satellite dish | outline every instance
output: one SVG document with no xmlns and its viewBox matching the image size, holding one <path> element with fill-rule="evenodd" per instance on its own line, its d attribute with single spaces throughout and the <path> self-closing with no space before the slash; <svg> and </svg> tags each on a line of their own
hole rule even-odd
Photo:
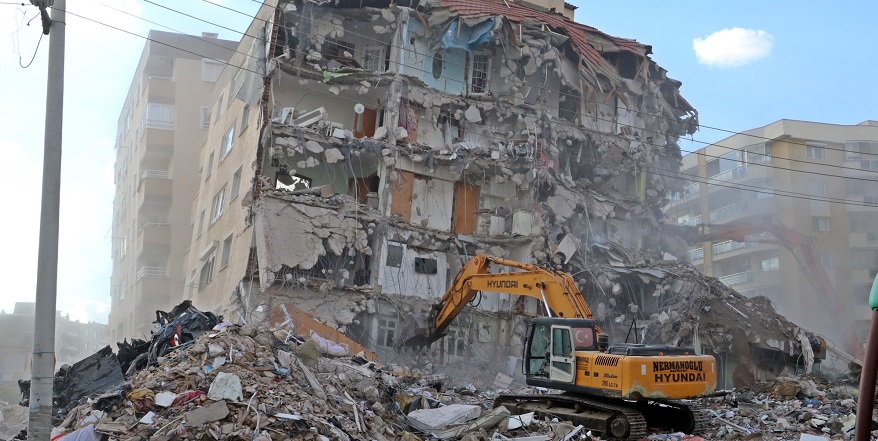
<svg viewBox="0 0 878 441">
<path fill-rule="evenodd" d="M 357 103 L 356 105 L 355 103 L 354 109 L 355 113 L 360 114 L 361 114 L 364 112 L 365 108 L 363 104 L 359 103 Z"/>
</svg>

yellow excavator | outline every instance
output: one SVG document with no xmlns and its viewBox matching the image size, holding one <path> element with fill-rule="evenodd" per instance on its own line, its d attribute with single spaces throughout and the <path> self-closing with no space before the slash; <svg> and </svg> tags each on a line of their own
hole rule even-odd
<svg viewBox="0 0 878 441">
<path fill-rule="evenodd" d="M 679 400 L 716 396 L 716 363 L 714 357 L 696 354 L 694 348 L 663 345 L 612 343 L 596 324 L 589 308 L 569 274 L 519 262 L 487 255 L 476 255 L 464 266 L 439 303 L 433 306 L 428 327 L 406 341 L 409 347 L 427 346 L 444 336 L 450 324 L 480 291 L 496 292 L 537 298 L 546 307 L 545 316 L 534 318 L 528 329 L 523 352 L 523 371 L 528 385 L 565 391 L 552 394 L 501 395 L 494 402 L 516 412 L 529 412 L 560 417 L 614 439 L 637 439 L 647 436 L 650 427 L 690 433 L 701 433 L 707 428 L 708 414 L 693 402 Z M 513 272 L 489 273 L 492 264 L 512 268 Z"/>
</svg>

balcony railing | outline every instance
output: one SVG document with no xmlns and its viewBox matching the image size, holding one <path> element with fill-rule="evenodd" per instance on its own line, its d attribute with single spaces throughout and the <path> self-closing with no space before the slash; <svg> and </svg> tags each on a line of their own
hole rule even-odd
<svg viewBox="0 0 878 441">
<path fill-rule="evenodd" d="M 689 249 L 688 254 L 690 261 L 694 261 L 696 260 L 703 259 L 704 255 L 704 249 L 702 248 L 697 248 L 699 249 L 690 250 Z"/>
<path fill-rule="evenodd" d="M 741 273 L 733 274 L 725 276 L 719 278 L 720 282 L 730 287 L 733 286 L 753 282 L 755 279 L 755 272 L 743 272 Z"/>
<path fill-rule="evenodd" d="M 167 217 L 155 216 L 151 216 L 143 219 L 139 227 L 139 230 L 143 230 L 145 228 L 170 228 L 170 221 Z"/>
<path fill-rule="evenodd" d="M 702 216 L 698 215 L 699 216 L 690 217 L 686 218 L 678 219 L 678 224 L 680 225 L 693 226 L 697 226 L 701 224 L 702 224 Z"/>
<path fill-rule="evenodd" d="M 137 279 L 138 281 L 145 278 L 169 278 L 169 271 L 167 267 L 144 266 L 139 269 L 137 275 Z"/>
<path fill-rule="evenodd" d="M 156 118 L 144 118 L 144 126 L 148 128 L 153 128 L 169 130 L 174 128 L 175 125 L 173 120 L 168 120 Z"/>
<path fill-rule="evenodd" d="M 672 194 L 671 201 L 676 201 L 688 197 L 692 195 L 698 194 L 699 190 L 699 183 L 695 183 L 688 185 L 683 188 L 682 192 Z"/>
<path fill-rule="evenodd" d="M 171 179 L 171 175 L 169 171 L 165 170 L 160 170 L 148 169 L 143 172 L 141 179 Z"/>
<path fill-rule="evenodd" d="M 713 255 L 717 255 L 730 252 L 739 249 L 750 247 L 755 243 L 751 242 L 746 242 L 728 241 L 719 243 L 712 245 L 712 251 Z"/>
<path fill-rule="evenodd" d="M 742 201 L 711 211 L 709 216 L 710 222 L 717 222 L 745 212 L 749 207 L 749 201 Z"/>
<path fill-rule="evenodd" d="M 739 178 L 745 176 L 747 173 L 747 165 L 742 165 L 737 167 L 715 175 L 710 177 L 709 180 L 720 181 L 727 181 Z"/>
<path fill-rule="evenodd" d="M 860 160 L 860 168 L 863 170 L 869 170 L 878 171 L 878 159 L 874 159 L 876 160 Z"/>
</svg>

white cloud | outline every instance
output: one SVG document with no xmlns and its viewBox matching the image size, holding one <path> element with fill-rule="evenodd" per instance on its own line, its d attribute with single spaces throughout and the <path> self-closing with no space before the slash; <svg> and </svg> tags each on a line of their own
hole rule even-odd
<svg viewBox="0 0 878 441">
<path fill-rule="evenodd" d="M 735 27 L 718 31 L 711 34 L 704 38 L 694 38 L 693 47 L 699 63 L 712 67 L 725 68 L 738 67 L 768 56 L 772 50 L 774 37 L 764 30 L 743 29 Z"/>
</svg>

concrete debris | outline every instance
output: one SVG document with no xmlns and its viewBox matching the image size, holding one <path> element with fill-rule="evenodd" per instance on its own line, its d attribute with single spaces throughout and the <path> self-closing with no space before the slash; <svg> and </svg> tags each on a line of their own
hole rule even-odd
<svg viewBox="0 0 878 441">
<path fill-rule="evenodd" d="M 480 416 L 481 412 L 481 407 L 476 405 L 453 404 L 435 408 L 422 409 L 416 410 L 408 414 L 407 417 L 412 426 L 421 431 L 431 433 L 443 430 L 452 425 L 471 420 Z"/>
</svg>

